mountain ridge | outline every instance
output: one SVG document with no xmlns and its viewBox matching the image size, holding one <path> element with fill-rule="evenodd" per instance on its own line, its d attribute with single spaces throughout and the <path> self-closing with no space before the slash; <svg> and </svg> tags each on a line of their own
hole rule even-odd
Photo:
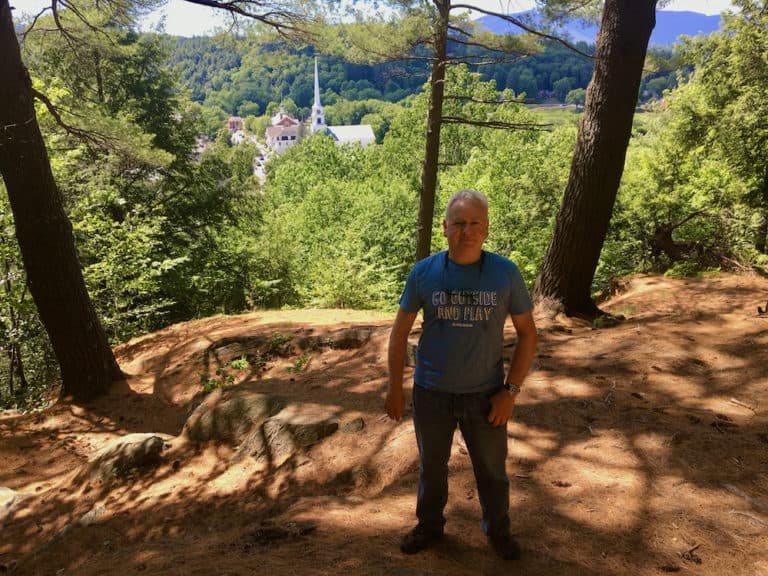
<svg viewBox="0 0 768 576">
<path fill-rule="evenodd" d="M 649 44 L 657 46 L 674 44 L 679 41 L 679 36 L 684 35 L 693 36 L 701 33 L 709 34 L 720 29 L 721 15 L 708 15 L 691 11 L 673 11 L 661 10 L 656 12 L 656 25 L 653 30 Z M 567 36 L 575 42 L 584 42 L 594 45 L 600 24 L 586 23 L 580 20 L 573 19 L 555 30 L 559 35 Z M 520 29 L 502 19 L 495 16 L 487 15 L 476 20 L 488 31 L 498 34 L 518 34 L 523 33 Z M 535 24 L 537 20 L 537 12 L 529 11 L 510 14 L 510 16 Z"/>
</svg>

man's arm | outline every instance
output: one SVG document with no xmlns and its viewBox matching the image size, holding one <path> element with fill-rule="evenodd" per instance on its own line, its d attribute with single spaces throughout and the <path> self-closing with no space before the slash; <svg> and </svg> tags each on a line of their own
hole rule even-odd
<svg viewBox="0 0 768 576">
<path fill-rule="evenodd" d="M 511 315 L 512 321 L 517 333 L 517 341 L 509 371 L 508 372 L 506 378 L 507 383 L 516 385 L 521 387 L 532 365 L 536 352 L 538 339 L 537 332 L 534 321 L 532 311 L 516 315 Z"/>
<path fill-rule="evenodd" d="M 390 336 L 388 354 L 389 385 L 385 403 L 385 411 L 392 420 L 400 421 L 404 411 L 405 404 L 403 390 L 403 379 L 408 337 L 418 312 L 409 312 L 401 308 L 399 308 Z"/>
<path fill-rule="evenodd" d="M 507 383 L 521 387 L 529 371 L 535 357 L 538 338 L 532 312 L 531 311 L 511 316 L 517 335 L 517 340 L 510 368 L 506 376 Z M 505 390 L 502 390 L 491 398 L 492 408 L 487 420 L 494 426 L 501 426 L 511 418 L 515 403 L 516 395 L 511 394 Z"/>
</svg>

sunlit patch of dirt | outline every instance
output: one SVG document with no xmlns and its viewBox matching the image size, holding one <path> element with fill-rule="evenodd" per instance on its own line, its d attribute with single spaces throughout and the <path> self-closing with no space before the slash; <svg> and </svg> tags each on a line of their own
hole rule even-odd
<svg viewBox="0 0 768 576">
<path fill-rule="evenodd" d="M 383 416 L 387 341 L 392 315 L 344 310 L 298 310 L 215 317 L 171 326 L 119 346 L 115 351 L 128 379 L 115 384 L 110 394 L 82 408 L 63 401 L 36 415 L 0 415 L 0 492 L 0 574 L 149 574 L 153 575 L 340 574 L 456 575 L 515 572 L 528 575 L 652 575 L 678 572 L 708 575 L 751 576 L 768 572 L 768 317 L 756 311 L 766 300 L 768 280 L 752 275 L 725 275 L 696 281 L 639 276 L 623 280 L 621 292 L 600 306 L 627 319 L 613 328 L 596 328 L 581 320 L 539 317 L 540 353 L 509 428 L 512 529 L 523 546 L 524 558 L 508 568 L 493 555 L 480 529 L 477 495 L 468 456 L 457 436 L 452 455 L 446 538 L 436 549 L 407 557 L 398 552 L 398 536 L 413 525 L 418 461 L 410 413 L 398 424 Z M 340 430 L 275 468 L 252 458 L 235 459 L 236 445 L 192 442 L 179 435 L 187 417 L 203 397 L 205 383 L 279 396 L 293 403 L 324 405 L 338 415 Z M 80 467 L 109 441 L 132 432 L 161 432 L 174 436 L 159 465 L 107 483 L 82 477 Z M 350 328 L 366 337 L 361 345 L 334 339 Z M 515 335 L 509 326 L 506 350 L 511 353 Z"/>
</svg>

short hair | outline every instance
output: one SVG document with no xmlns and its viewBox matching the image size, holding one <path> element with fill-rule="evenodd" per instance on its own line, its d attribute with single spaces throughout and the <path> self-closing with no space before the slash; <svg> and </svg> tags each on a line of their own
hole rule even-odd
<svg viewBox="0 0 768 576">
<path fill-rule="evenodd" d="M 473 189 L 462 189 L 452 195 L 448 201 L 445 208 L 445 220 L 448 220 L 448 216 L 449 210 L 454 203 L 460 200 L 467 200 L 480 203 L 485 209 L 487 212 L 488 208 L 488 202 L 487 198 L 483 193 Z"/>
</svg>

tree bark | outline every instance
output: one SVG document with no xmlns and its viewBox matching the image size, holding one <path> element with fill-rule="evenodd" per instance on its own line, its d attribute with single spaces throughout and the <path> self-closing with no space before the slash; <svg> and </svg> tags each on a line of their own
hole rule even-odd
<svg viewBox="0 0 768 576">
<path fill-rule="evenodd" d="M 768 172 L 767 170 L 763 178 L 760 196 L 760 215 L 761 219 L 756 231 L 755 238 L 755 249 L 761 254 L 766 254 L 766 245 L 768 242 Z"/>
<path fill-rule="evenodd" d="M 416 255 L 416 262 L 430 255 L 439 157 L 441 125 L 445 86 L 448 28 L 450 9 L 450 0 L 446 1 L 435 1 L 438 19 L 434 39 L 434 58 L 430 79 L 430 91 L 425 150 L 422 172 L 422 186 L 420 198 Z"/>
<path fill-rule="evenodd" d="M 122 375 L 87 292 L 75 246 L 71 224 L 64 210 L 59 192 L 52 173 L 46 148 L 36 119 L 30 78 L 22 62 L 20 50 L 15 34 L 8 0 L 0 0 L 0 173 L 4 179 L 15 221 L 16 232 L 30 291 L 51 341 L 61 371 L 63 396 L 72 396 L 77 403 L 87 401 L 107 390 L 113 380 Z"/>
<path fill-rule="evenodd" d="M 596 61 L 592 79 L 587 89 L 584 117 L 581 121 L 568 182 L 559 214 L 556 221 L 555 230 L 534 288 L 534 299 L 553 301 L 569 315 L 598 316 L 600 312 L 591 297 L 591 285 L 608 228 L 622 173 L 649 39 L 655 24 L 655 11 L 657 0 L 606 0 L 597 45 Z"/>
</svg>

